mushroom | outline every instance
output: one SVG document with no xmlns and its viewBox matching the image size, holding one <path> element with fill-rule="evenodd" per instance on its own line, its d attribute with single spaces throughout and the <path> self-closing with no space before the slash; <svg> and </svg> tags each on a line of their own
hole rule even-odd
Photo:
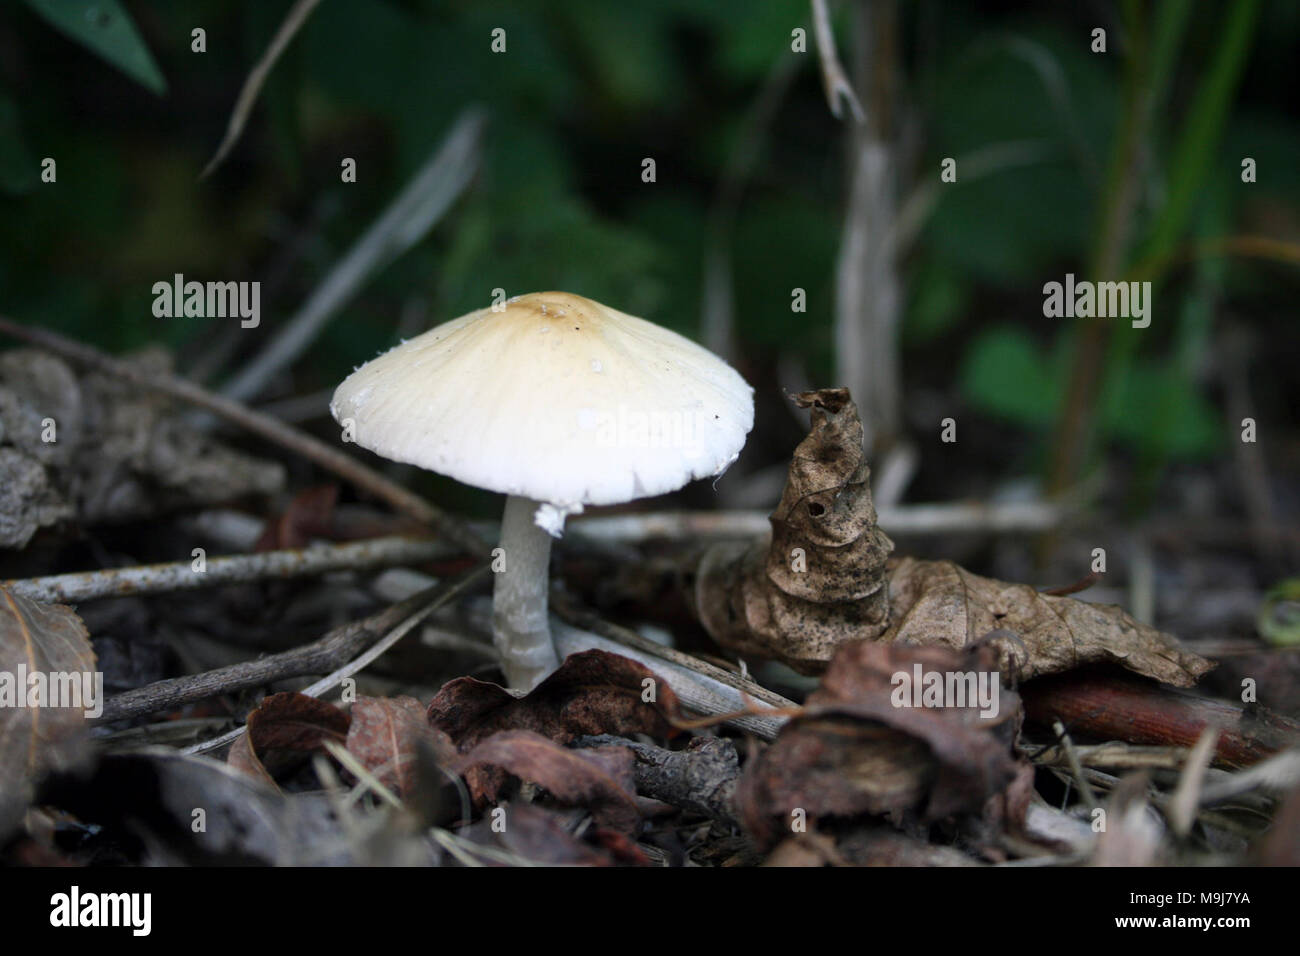
<svg viewBox="0 0 1300 956">
<path fill-rule="evenodd" d="M 389 459 L 413 464 L 506 495 L 499 550 L 494 552 L 493 631 L 509 686 L 527 691 L 559 665 L 546 616 L 551 538 L 561 536 L 565 518 L 591 505 L 609 505 L 674 491 L 692 480 L 720 474 L 735 460 L 753 423 L 753 390 L 735 370 L 704 348 L 674 332 L 572 293 L 546 292 L 519 296 L 442 324 L 394 348 L 355 370 L 335 391 L 330 412 L 358 444 Z"/>
</svg>

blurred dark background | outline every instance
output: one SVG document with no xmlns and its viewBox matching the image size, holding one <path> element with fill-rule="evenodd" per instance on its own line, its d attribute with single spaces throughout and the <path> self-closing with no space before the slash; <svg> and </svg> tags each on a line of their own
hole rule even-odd
<svg viewBox="0 0 1300 956">
<path fill-rule="evenodd" d="M 1119 3 L 844 2 L 830 6 L 837 45 L 868 121 L 830 115 L 807 3 L 800 0 L 579 0 L 487 3 L 450 0 L 324 0 L 274 65 L 238 142 L 212 176 L 198 177 L 220 143 L 241 85 L 293 5 L 283 2 L 26 3 L 0 7 L 0 312 L 118 353 L 161 342 L 175 351 L 177 370 L 218 388 L 264 350 L 475 105 L 488 117 L 468 185 L 418 242 L 368 276 L 299 355 L 248 398 L 328 437 L 337 431 L 324 410 L 328 391 L 354 366 L 405 336 L 489 303 L 493 291 L 572 290 L 681 331 L 726 355 L 759 391 L 759 425 L 736 471 L 718 486 L 724 505 L 770 507 L 801 428 L 781 390 L 856 383 L 877 464 L 899 461 L 894 502 L 1043 497 L 1083 488 L 1113 521 L 1166 512 L 1207 521 L 1286 525 L 1295 517 L 1300 348 L 1294 303 L 1300 288 L 1300 121 L 1295 75 L 1300 6 L 1291 2 Z M 1149 278 L 1155 285 L 1153 323 L 1142 331 L 1121 320 L 1044 318 L 1042 285 L 1073 272 L 1080 279 Z M 262 326 L 243 331 L 236 320 L 154 318 L 152 285 L 180 273 L 193 280 L 261 280 Z M 1241 408 L 1258 421 L 1269 501 L 1253 503 L 1238 479 Z M 498 512 L 496 500 L 429 475 L 406 478 L 451 507 L 486 517 Z M 1286 553 L 1272 548 L 1267 580 L 1290 570 Z M 40 160 L 57 159 L 57 184 L 40 182 Z M 941 420 L 957 420 L 957 444 L 939 442 Z M 939 182 L 944 157 L 957 159 L 957 183 Z M 715 495 L 703 482 L 684 500 L 708 505 Z M 344 157 L 357 160 L 357 182 L 339 181 Z M 859 163 L 868 153 L 884 163 L 876 180 Z M 1256 161 L 1257 182 L 1242 183 L 1242 158 Z M 193 29 L 206 31 L 206 53 L 191 52 Z M 792 312 L 792 289 L 806 291 L 806 313 Z M 1092 52 L 1094 28 L 1106 30 L 1106 53 Z M 791 51 L 793 30 L 806 30 L 806 52 Z M 491 51 L 494 29 L 505 29 L 506 52 Z M 644 158 L 656 160 L 655 182 L 642 181 Z M 860 342 L 861 362 L 835 343 Z M 846 248 L 857 227 L 867 248 Z M 39 11 L 64 6 L 61 24 Z"/>
</svg>

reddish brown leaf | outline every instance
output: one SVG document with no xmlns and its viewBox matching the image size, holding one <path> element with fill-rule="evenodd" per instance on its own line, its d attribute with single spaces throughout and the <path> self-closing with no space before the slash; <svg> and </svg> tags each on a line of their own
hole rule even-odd
<svg viewBox="0 0 1300 956">
<path fill-rule="evenodd" d="M 669 687 L 643 665 L 624 657 L 596 649 L 570 655 L 562 665 L 524 698 L 516 698 L 498 685 L 465 677 L 446 683 L 429 706 L 428 719 L 451 737 L 463 753 L 499 730 L 527 729 L 564 744 L 579 735 L 644 733 L 667 739 L 679 733 L 667 718 L 678 711 L 677 699 Z M 656 701 L 644 702 L 645 680 L 653 681 Z"/>
<path fill-rule="evenodd" d="M 641 820 L 634 798 L 608 770 L 610 754 L 594 758 L 589 752 L 569 750 L 542 735 L 526 730 L 501 731 L 481 742 L 462 758 L 461 765 L 476 800 L 496 801 L 500 787 L 497 778 L 472 774 L 473 769 L 482 765 L 491 765 L 544 788 L 561 804 L 589 809 L 598 825 L 623 832 L 632 832 Z M 622 768 L 613 770 L 615 774 L 630 776 L 632 772 L 632 753 L 626 750 Z"/>
<path fill-rule="evenodd" d="M 401 796 L 409 795 L 415 785 L 417 774 L 417 750 L 422 743 L 428 745 L 443 764 L 450 766 L 456 760 L 456 750 L 450 739 L 442 732 L 428 723 L 424 705 L 412 697 L 381 698 L 361 697 L 351 707 L 351 722 L 347 732 L 346 745 L 348 750 L 385 785 Z"/>
<path fill-rule="evenodd" d="M 323 749 L 323 743 L 327 738 L 343 744 L 347 737 L 350 721 L 348 714 L 331 704 L 297 692 L 271 694 L 248 715 L 245 734 L 232 746 L 227 759 L 229 764 L 253 776 L 274 782 L 275 776 L 298 764 L 312 753 Z"/>
</svg>

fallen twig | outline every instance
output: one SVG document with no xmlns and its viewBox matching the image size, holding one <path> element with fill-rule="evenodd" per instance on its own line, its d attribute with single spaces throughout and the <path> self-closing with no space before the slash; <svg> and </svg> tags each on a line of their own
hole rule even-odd
<svg viewBox="0 0 1300 956">
<path fill-rule="evenodd" d="M 360 570 L 427 561 L 446 554 L 446 546 L 435 539 L 390 537 L 338 544 L 325 542 L 306 548 L 207 558 L 204 571 L 195 570 L 193 560 L 3 581 L 0 585 L 16 594 L 41 602 L 76 603 L 103 598 L 183 591 L 264 580 L 292 578 L 340 570 Z"/>
<path fill-rule="evenodd" d="M 953 503 L 884 507 L 877 508 L 879 526 L 892 535 L 916 535 L 958 533 L 1015 533 L 1038 532 L 1058 527 L 1072 512 L 1068 506 L 1043 502 L 1008 504 Z M 762 537 L 770 532 L 769 513 L 761 511 L 726 511 L 722 512 L 660 512 L 573 517 L 566 527 L 574 535 L 592 540 L 633 542 L 651 539 L 679 540 Z"/>
</svg>

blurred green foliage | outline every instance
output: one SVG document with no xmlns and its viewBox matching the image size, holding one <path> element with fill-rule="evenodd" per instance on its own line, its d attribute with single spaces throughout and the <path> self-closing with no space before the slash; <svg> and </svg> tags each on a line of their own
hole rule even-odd
<svg viewBox="0 0 1300 956">
<path fill-rule="evenodd" d="M 183 367 L 203 364 L 232 334 L 218 323 L 153 318 L 151 284 L 170 277 L 263 279 L 263 328 L 240 339 L 224 367 L 253 352 L 292 313 L 433 150 L 466 105 L 483 104 L 492 118 L 479 177 L 431 236 L 373 278 L 277 391 L 302 393 L 334 384 L 350 367 L 392 343 L 408 314 L 427 326 L 484 305 L 496 286 L 513 293 L 559 287 L 698 335 L 705 253 L 720 185 L 744 135 L 746 114 L 809 14 L 805 0 L 502 0 L 324 0 L 272 72 L 240 144 L 210 180 L 196 178 L 220 139 L 240 85 L 290 7 L 288 2 L 31 3 L 0 8 L 0 310 L 117 351 L 160 340 L 179 349 Z M 913 135 L 905 186 L 937 178 L 940 160 L 1018 141 L 1042 146 L 1040 159 L 946 186 L 905 260 L 904 382 L 946 389 L 973 410 L 1021 426 L 1030 440 L 1045 441 L 1058 418 L 1072 355 L 1069 328 L 1042 315 L 1042 284 L 1086 268 L 1106 193 L 1108 164 L 1123 109 L 1126 38 L 1120 12 L 1056 5 L 923 0 L 902 5 L 902 99 Z M 1198 234 L 1268 234 L 1294 240 L 1300 229 L 1300 133 L 1292 76 L 1300 6 L 1274 1 L 1250 27 L 1241 78 L 1224 91 L 1220 131 L 1198 94 L 1223 45 L 1232 3 L 1198 3 L 1160 61 L 1168 68 L 1136 205 L 1134 233 L 1176 247 Z M 811 39 L 794 81 L 761 138 L 758 161 L 744 188 L 728 240 L 740 344 L 752 375 L 786 353 L 802 359 L 814 383 L 830 384 L 835 262 L 844 215 L 844 128 L 827 113 Z M 1295 294 L 1295 270 L 1263 262 L 1176 263 L 1164 271 L 1154 326 L 1142 334 L 1116 327 L 1123 345 L 1098 394 L 1097 418 L 1104 435 L 1158 461 L 1212 454 L 1228 433 L 1205 373 L 1214 315 L 1225 309 L 1269 323 Z M 41 158 L 58 159 L 57 186 L 39 182 Z M 808 314 L 790 314 L 791 288 L 808 290 Z M 1090 30 L 1108 28 L 1108 53 L 1089 52 Z M 342 157 L 358 159 L 358 183 L 339 182 Z M 1258 161 L 1259 183 L 1241 184 L 1241 157 Z M 836 23 L 846 63 L 852 32 L 842 8 Z M 506 29 L 507 53 L 490 52 L 491 30 Z M 641 159 L 656 159 L 657 183 L 641 182 Z M 193 28 L 207 31 L 207 53 L 190 52 Z"/>
</svg>

